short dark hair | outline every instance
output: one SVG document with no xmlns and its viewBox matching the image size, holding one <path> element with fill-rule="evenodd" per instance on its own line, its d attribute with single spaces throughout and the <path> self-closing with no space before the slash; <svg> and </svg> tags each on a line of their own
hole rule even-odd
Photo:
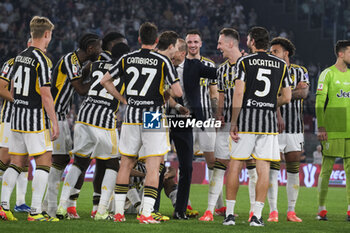
<svg viewBox="0 0 350 233">
<path fill-rule="evenodd" d="M 144 22 L 140 27 L 139 32 L 139 36 L 141 40 L 141 43 L 147 45 L 154 45 L 157 39 L 158 28 L 157 27 L 155 24 L 148 22 Z"/>
<path fill-rule="evenodd" d="M 85 34 L 80 38 L 79 43 L 79 48 L 85 51 L 86 51 L 89 46 L 95 44 L 95 43 L 100 41 L 100 39 L 98 35 L 96 34 L 91 33 L 87 33 Z"/>
<path fill-rule="evenodd" d="M 294 45 L 289 39 L 281 37 L 277 37 L 271 40 L 273 41 L 270 42 L 270 46 L 276 45 L 280 45 L 283 49 L 289 52 L 289 55 L 287 56 L 292 57 L 295 53 L 295 51 L 296 49 Z"/>
<path fill-rule="evenodd" d="M 162 51 L 166 50 L 172 44 L 174 47 L 179 36 L 176 32 L 172 31 L 164 31 L 159 37 L 159 42 L 158 40 L 157 48 Z"/>
<path fill-rule="evenodd" d="M 337 58 L 339 53 L 340 52 L 344 52 L 344 49 L 345 51 L 347 47 L 350 46 L 350 40 L 338 40 L 335 46 L 335 54 Z"/>
<path fill-rule="evenodd" d="M 269 33 L 266 28 L 262 27 L 253 27 L 249 30 L 248 34 L 252 40 L 253 38 L 254 40 L 256 49 L 262 49 L 267 50 L 269 46 Z"/>
<path fill-rule="evenodd" d="M 130 47 L 126 44 L 122 42 L 120 42 L 116 44 L 112 47 L 112 52 L 111 50 L 112 56 L 114 59 L 118 59 L 125 54 L 126 54 L 130 52 Z"/>
<path fill-rule="evenodd" d="M 200 30 L 194 29 L 190 30 L 186 33 L 186 36 L 191 34 L 192 36 L 192 34 L 197 35 L 201 38 L 202 38 L 202 36 L 200 32 L 198 31 Z"/>
<path fill-rule="evenodd" d="M 103 37 L 102 42 L 102 48 L 103 50 L 107 50 L 110 43 L 111 42 L 115 40 L 121 39 L 125 39 L 125 36 L 122 34 L 118 32 L 113 31 L 108 33 Z"/>
<path fill-rule="evenodd" d="M 238 41 L 238 42 L 240 41 L 240 37 L 238 31 L 232 28 L 223 28 L 220 32 L 220 33 L 218 34 L 223 35 L 226 37 L 230 37 Z"/>
</svg>

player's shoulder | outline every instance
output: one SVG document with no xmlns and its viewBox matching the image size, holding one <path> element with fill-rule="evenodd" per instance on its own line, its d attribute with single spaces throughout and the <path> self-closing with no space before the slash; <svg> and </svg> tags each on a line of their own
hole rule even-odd
<svg viewBox="0 0 350 233">
<path fill-rule="evenodd" d="M 297 69 L 298 69 L 304 72 L 305 73 L 307 73 L 307 69 L 303 66 L 296 64 L 290 64 L 290 68 Z"/>
<path fill-rule="evenodd" d="M 15 58 L 11 58 L 7 60 L 4 64 L 10 66 L 12 66 L 14 64 Z"/>
<path fill-rule="evenodd" d="M 206 65 L 211 67 L 215 67 L 216 65 L 214 61 L 209 58 L 202 56 L 201 55 L 200 61 Z"/>
<path fill-rule="evenodd" d="M 32 51 L 32 53 L 35 55 L 36 59 L 40 62 L 38 63 L 43 63 L 47 65 L 47 66 L 51 68 L 52 66 L 52 62 L 51 60 L 41 49 L 37 48 L 30 47 L 26 50 L 30 50 L 28 49 L 33 48 Z"/>
<path fill-rule="evenodd" d="M 230 65 L 228 58 L 227 60 L 226 60 L 218 66 L 219 70 L 221 68 L 227 67 L 226 66 Z"/>
<path fill-rule="evenodd" d="M 330 67 L 329 67 L 322 71 L 319 77 L 319 81 L 322 82 L 326 79 L 326 77 L 330 78 L 334 76 L 333 75 L 336 70 L 334 69 L 337 69 L 333 66 L 332 66 Z"/>
<path fill-rule="evenodd" d="M 80 62 L 78 56 L 76 52 L 72 52 L 66 55 L 68 56 L 70 63 L 71 61 L 71 64 L 75 65 L 79 65 L 80 67 Z"/>
</svg>

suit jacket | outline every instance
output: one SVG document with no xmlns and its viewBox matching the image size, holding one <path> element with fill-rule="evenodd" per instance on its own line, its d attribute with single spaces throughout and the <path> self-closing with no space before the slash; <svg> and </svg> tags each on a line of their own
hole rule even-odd
<svg viewBox="0 0 350 233">
<path fill-rule="evenodd" d="M 201 96 L 200 95 L 200 77 L 211 79 L 216 79 L 216 68 L 205 66 L 200 60 L 196 59 L 187 59 L 186 57 L 184 64 L 183 76 L 184 90 L 187 99 L 195 117 L 198 120 L 205 120 L 204 118 L 200 100 Z"/>
</svg>

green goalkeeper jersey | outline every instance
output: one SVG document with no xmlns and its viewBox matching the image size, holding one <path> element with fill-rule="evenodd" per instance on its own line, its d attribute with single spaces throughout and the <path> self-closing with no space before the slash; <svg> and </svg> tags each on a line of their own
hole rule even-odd
<svg viewBox="0 0 350 233">
<path fill-rule="evenodd" d="M 320 76 L 318 81 L 318 85 L 316 95 L 316 114 L 318 127 L 325 127 L 326 131 L 328 135 L 328 139 L 345 138 L 350 138 L 350 68 L 345 72 L 340 71 L 333 65 L 322 72 Z"/>
</svg>

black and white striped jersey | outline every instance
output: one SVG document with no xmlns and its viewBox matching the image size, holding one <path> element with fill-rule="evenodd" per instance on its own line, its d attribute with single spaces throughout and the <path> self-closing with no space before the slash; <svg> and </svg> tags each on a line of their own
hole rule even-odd
<svg viewBox="0 0 350 233">
<path fill-rule="evenodd" d="M 14 103 L 11 118 L 11 130 L 19 132 L 40 132 L 49 128 L 49 119 L 43 106 L 43 105 L 40 93 L 40 88 L 46 86 L 50 87 L 51 73 L 52 65 L 51 61 L 40 49 L 33 47 L 29 47 L 16 56 L 12 72 L 14 83 Z"/>
<path fill-rule="evenodd" d="M 285 125 L 284 133 L 304 133 L 303 112 L 303 99 L 292 99 L 290 103 L 281 106 L 280 109 Z M 289 68 L 289 72 L 291 77 L 292 83 L 292 91 L 297 86 L 299 82 L 304 82 L 309 84 L 308 72 L 306 68 L 295 64 L 291 64 Z"/>
<path fill-rule="evenodd" d="M 73 95 L 75 91 L 73 86 L 72 86 L 71 82 L 80 78 L 82 74 L 82 65 L 78 58 L 76 52 L 70 52 L 62 57 L 56 65 L 53 72 L 53 77 L 51 87 L 51 92 L 54 100 L 56 115 L 57 113 L 58 120 L 65 120 L 68 113 L 69 113 L 73 98 Z"/>
<path fill-rule="evenodd" d="M 277 57 L 264 52 L 259 52 L 240 58 L 237 62 L 235 80 L 238 79 L 245 82 L 245 90 L 243 98 L 242 108 L 238 120 L 238 130 L 240 133 L 267 134 L 278 134 L 276 113 L 277 107 L 277 96 L 281 87 L 287 87 L 291 85 L 291 82 L 287 66 L 285 62 Z"/>
<path fill-rule="evenodd" d="M 126 91 L 125 90 L 128 104 L 125 115 L 124 123 L 139 124 L 143 123 L 143 112 L 148 111 L 154 111 L 163 112 L 164 98 L 164 87 L 166 84 L 171 85 L 178 81 L 175 69 L 170 60 L 165 56 L 151 50 L 145 49 L 141 49 L 125 55 L 119 59 L 117 63 L 108 71 L 114 79 L 120 77 L 124 80 Z"/>
<path fill-rule="evenodd" d="M 0 78 L 3 79 L 9 83 L 8 88 L 9 92 L 11 88 L 12 69 L 13 71 L 14 58 L 11 58 L 3 64 L 0 75 Z M 11 116 L 13 103 L 8 101 L 4 99 L 2 102 L 1 112 L 1 116 L 0 119 L 1 123 L 10 123 Z"/>
<path fill-rule="evenodd" d="M 213 117 L 212 115 L 212 111 L 210 97 L 210 91 L 209 86 L 212 85 L 217 85 L 217 80 L 209 80 L 205 78 L 201 77 L 200 80 L 200 94 L 201 98 L 200 98 L 204 119 L 208 119 Z M 215 67 L 215 63 L 211 60 L 208 58 L 201 56 L 201 57 L 200 61 L 205 65 L 211 67 Z"/>
<path fill-rule="evenodd" d="M 224 93 L 224 105 L 223 114 L 225 122 L 230 122 L 231 120 L 232 108 L 232 104 L 234 89 L 234 80 L 235 68 L 235 64 L 230 64 L 229 60 L 226 60 L 225 62 L 220 65 L 217 71 L 218 88 L 218 92 L 220 93 Z"/>
<path fill-rule="evenodd" d="M 80 107 L 77 118 L 76 123 L 81 123 L 105 129 L 115 129 L 117 125 L 117 113 L 120 102 L 111 95 L 107 91 L 100 83 L 104 75 L 110 68 L 115 62 L 109 61 L 97 61 L 92 64 L 90 72 L 89 77 L 92 81 L 92 84 L 89 91 L 87 96 Z M 113 83 L 118 91 L 123 95 L 124 91 L 124 85 L 121 78 L 116 78 Z"/>
<path fill-rule="evenodd" d="M 111 52 L 110 52 L 106 50 L 105 50 L 101 52 L 98 58 L 98 61 L 111 61 L 112 59 L 112 57 Z"/>
</svg>

